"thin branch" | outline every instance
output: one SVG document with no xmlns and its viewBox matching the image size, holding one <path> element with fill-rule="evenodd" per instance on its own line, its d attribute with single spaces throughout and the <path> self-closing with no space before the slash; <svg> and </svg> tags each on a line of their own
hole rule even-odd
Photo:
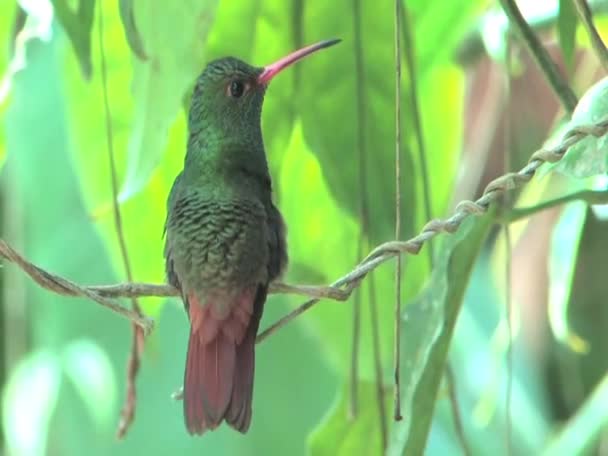
<svg viewBox="0 0 608 456">
<path fill-rule="evenodd" d="M 359 208 L 360 230 L 358 245 L 357 260 L 362 256 L 366 237 L 369 233 L 369 210 L 367 196 L 367 185 L 366 174 L 367 170 L 366 123 L 365 77 L 361 33 L 361 0 L 353 0 L 353 18 L 356 88 L 357 114 L 357 143 L 359 182 Z M 361 297 L 356 292 L 353 309 L 353 322 L 350 380 L 351 392 L 350 398 L 349 413 L 354 418 L 357 414 L 358 390 L 358 378 L 361 323 Z"/>
<path fill-rule="evenodd" d="M 423 200 L 426 220 L 432 219 L 432 203 L 430 177 L 427 162 L 427 154 L 425 144 L 419 104 L 416 67 L 413 38 L 411 31 L 411 23 L 406 8 L 400 8 L 401 15 L 403 36 L 405 55 L 405 61 L 408 72 L 410 87 L 411 112 L 420 164 L 420 171 L 422 176 L 423 192 Z M 429 263 L 432 269 L 434 258 L 433 246 L 431 242 L 428 249 Z"/>
<path fill-rule="evenodd" d="M 591 41 L 592 46 L 597 56 L 605 71 L 608 71 L 608 51 L 601 38 L 593 22 L 592 12 L 588 4 L 585 0 L 572 0 L 576 8 L 579 18 L 583 24 Z"/>
<path fill-rule="evenodd" d="M 499 0 L 510 21 L 517 30 L 551 86 L 559 98 L 565 110 L 571 115 L 578 102 L 574 93 L 560 73 L 556 65 L 551 58 L 532 29 L 525 20 L 515 1 L 516 0 Z"/>
<path fill-rule="evenodd" d="M 351 349 L 351 355 L 349 377 L 349 383 L 350 387 L 349 394 L 349 399 L 348 416 L 351 420 L 356 418 L 358 411 L 358 387 L 359 351 L 361 320 L 361 294 L 358 289 L 353 298 L 353 303 Z"/>
<path fill-rule="evenodd" d="M 80 286 L 69 280 L 50 273 L 34 265 L 26 260 L 4 241 L 0 238 L 0 256 L 5 259 L 17 265 L 31 278 L 42 287 L 46 289 L 61 295 L 77 297 L 86 297 L 126 318 L 132 322 L 140 326 L 147 334 L 153 329 L 153 321 L 145 316 L 142 316 L 122 306 L 116 302 L 98 293 L 93 289 L 86 287 Z"/>
<path fill-rule="evenodd" d="M 98 33 L 104 113 L 111 180 L 113 217 L 123 263 L 128 281 L 133 282 L 127 246 L 122 225 L 122 220 L 118 198 L 118 182 L 113 141 L 112 123 L 110 107 L 105 50 L 103 35 L 103 13 L 102 2 L 98 4 L 98 16 L 99 20 Z M 141 328 L 133 323 L 132 328 L 132 342 L 127 367 L 127 393 L 125 402 L 121 412 L 121 417 L 117 431 L 117 437 L 120 439 L 124 437 L 134 419 L 136 404 L 136 379 L 139 369 L 144 346 L 144 335 Z M 141 310 L 136 296 L 132 296 L 131 301 L 131 306 L 134 312 L 141 316 Z"/>
<path fill-rule="evenodd" d="M 401 133 L 401 46 L 400 37 L 401 25 L 400 21 L 401 17 L 401 0 L 396 0 L 395 3 L 394 33 L 395 47 L 395 63 L 396 67 L 395 76 L 395 192 L 395 239 L 399 240 L 401 236 L 401 151 L 402 146 Z M 394 358 L 393 362 L 394 370 L 394 408 L 393 415 L 395 420 L 399 422 L 402 418 L 401 411 L 400 382 L 400 354 L 401 332 L 401 272 L 402 260 L 400 255 L 396 258 L 395 277 L 394 343 Z"/>
<path fill-rule="evenodd" d="M 333 294 L 339 295 L 340 301 L 344 301 L 361 282 L 369 272 L 390 259 L 402 254 L 417 255 L 426 242 L 442 233 L 455 233 L 466 218 L 483 215 L 505 192 L 522 187 L 530 181 L 542 164 L 560 161 L 568 149 L 588 136 L 602 137 L 608 133 L 608 117 L 592 125 L 577 127 L 565 134 L 561 143 L 550 149 L 540 149 L 535 152 L 526 166 L 517 172 L 505 174 L 492 181 L 486 188 L 482 196 L 475 201 L 464 200 L 458 204 L 453 214 L 449 218 L 433 220 L 426 224 L 418 235 L 406 241 L 389 241 L 378 246 L 350 272 L 334 282 L 331 286 L 316 287 L 276 284 L 270 288 L 272 293 L 283 293 L 283 287 L 288 290 L 296 290 L 313 297 L 258 335 L 256 342 L 260 342 L 302 313 L 312 307 L 322 298 L 334 299 Z M 151 320 L 123 307 L 108 297 L 133 296 L 145 297 L 164 296 L 178 296 L 177 290 L 167 285 L 131 284 L 87 287 L 50 273 L 30 263 L 13 250 L 4 240 L 0 239 L 0 257 L 15 264 L 42 287 L 60 295 L 86 297 L 138 324 L 148 333 L 154 324 Z"/>
<path fill-rule="evenodd" d="M 126 284 L 108 285 L 99 285 L 87 287 L 91 290 L 105 297 L 113 298 L 122 297 L 176 297 L 180 296 L 179 290 L 169 285 L 163 285 L 143 283 L 124 283 Z M 327 286 L 296 285 L 274 282 L 269 286 L 269 294 L 289 294 L 298 295 L 320 299 L 329 299 L 337 301 L 345 301 L 350 297 L 350 293 L 338 288 Z"/>
</svg>

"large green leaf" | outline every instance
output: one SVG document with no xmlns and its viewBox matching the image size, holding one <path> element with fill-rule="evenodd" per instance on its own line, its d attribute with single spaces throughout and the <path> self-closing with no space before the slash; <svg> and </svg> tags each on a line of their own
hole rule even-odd
<svg viewBox="0 0 608 456">
<path fill-rule="evenodd" d="M 418 298 L 407 306 L 403 319 L 402 364 L 402 390 L 404 419 L 394 425 L 389 454 L 423 454 L 435 408 L 438 389 L 444 372 L 448 351 L 455 323 L 458 317 L 462 301 L 474 263 L 492 224 L 493 216 L 492 211 L 480 218 L 467 220 L 455 235 L 444 239 L 434 270 L 428 285 Z"/>
<path fill-rule="evenodd" d="M 133 94 L 135 101 L 135 113 L 129 145 L 129 160 L 124 184 L 120 194 L 123 201 L 136 194 L 144 188 L 161 159 L 166 146 L 169 127 L 173 124 L 185 93 L 202 69 L 205 40 L 213 19 L 217 1 L 204 1 L 189 0 L 178 2 L 151 1 L 134 3 L 133 13 L 147 56 L 146 61 L 134 60 Z"/>
<path fill-rule="evenodd" d="M 304 22 L 304 36 L 317 37 L 337 36 L 344 39 L 340 46 L 314 58 L 301 70 L 300 101 L 304 134 L 313 152 L 318 156 L 331 189 L 339 203 L 354 214 L 358 214 L 361 195 L 360 169 L 363 165 L 369 203 L 370 232 L 372 243 L 393 237 L 394 211 L 394 157 L 394 113 L 395 109 L 394 52 L 389 43 L 393 42 L 393 3 L 385 0 L 375 3 L 361 2 L 360 9 L 353 8 L 350 2 L 328 4 L 320 2 L 306 3 Z M 470 5 L 476 2 L 436 2 L 426 2 L 427 8 L 415 9 L 413 14 L 414 34 L 415 51 L 417 61 L 418 85 L 424 136 L 427 146 L 430 181 L 433 192 L 432 208 L 443 211 L 446 206 L 445 196 L 449 191 L 460 144 L 461 120 L 459 105 L 463 95 L 463 83 L 459 71 L 449 65 L 449 58 L 459 36 L 456 32 L 472 19 Z M 422 225 L 427 217 L 422 209 L 422 175 L 415 147 L 406 147 L 404 151 L 402 210 L 409 216 L 404 218 L 403 233 L 410 236 Z M 451 17 L 450 35 L 427 34 L 429 19 Z M 404 144 L 415 145 L 413 125 L 410 120 L 403 126 Z M 409 84 L 403 83 L 403 100 L 409 100 Z M 331 13 L 332 8 L 338 8 L 344 13 L 338 16 Z M 451 178 L 439 179 L 434 176 L 448 174 Z M 442 10 L 440 15 L 434 14 L 435 8 Z M 365 163 L 361 163 L 360 147 L 362 151 Z M 411 104 L 403 103 L 404 111 Z"/>
</svg>

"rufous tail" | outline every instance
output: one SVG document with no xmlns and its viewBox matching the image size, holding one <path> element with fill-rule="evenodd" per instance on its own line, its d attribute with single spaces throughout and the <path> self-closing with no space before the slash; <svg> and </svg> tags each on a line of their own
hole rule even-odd
<svg viewBox="0 0 608 456">
<path fill-rule="evenodd" d="M 259 286 L 255 294 L 252 290 L 244 292 L 236 298 L 230 314 L 225 319 L 218 319 L 214 314 L 212 303 L 208 302 L 204 307 L 199 304 L 194 295 L 189 295 L 188 300 L 191 325 L 184 381 L 184 415 L 187 429 L 192 434 L 203 434 L 206 430 L 216 428 L 224 419 L 234 428 L 244 434 L 248 429 L 251 421 L 255 356 L 254 349 L 256 336 L 266 295 L 266 287 Z"/>
</svg>

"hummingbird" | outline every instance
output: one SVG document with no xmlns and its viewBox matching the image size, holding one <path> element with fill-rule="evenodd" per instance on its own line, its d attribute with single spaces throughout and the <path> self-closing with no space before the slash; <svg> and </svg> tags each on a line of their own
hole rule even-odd
<svg viewBox="0 0 608 456">
<path fill-rule="evenodd" d="M 334 39 L 307 46 L 265 67 L 254 67 L 234 57 L 226 57 L 210 62 L 196 80 L 188 115 L 188 140 L 183 170 L 176 177 L 168 197 L 164 252 L 167 281 L 180 291 L 190 325 L 190 330 L 184 378 L 183 401 L 185 425 L 190 434 L 202 434 L 217 427 L 224 421 L 241 433 L 246 433 L 251 423 L 255 354 L 255 341 L 270 282 L 278 278 L 287 266 L 286 228 L 283 219 L 272 198 L 272 186 L 262 137 L 261 114 L 265 92 L 270 81 L 284 69 L 308 55 L 340 42 Z"/>
</svg>

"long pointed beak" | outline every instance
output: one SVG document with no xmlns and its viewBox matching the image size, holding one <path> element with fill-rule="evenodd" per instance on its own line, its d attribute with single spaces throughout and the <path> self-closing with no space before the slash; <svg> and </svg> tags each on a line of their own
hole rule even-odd
<svg viewBox="0 0 608 456">
<path fill-rule="evenodd" d="M 268 84 L 272 78 L 284 69 L 300 60 L 306 56 L 320 50 L 334 45 L 340 42 L 342 39 L 333 39 L 320 42 L 295 51 L 290 54 L 271 64 L 266 66 L 263 71 L 258 77 L 257 81 L 261 84 Z"/>
</svg>

